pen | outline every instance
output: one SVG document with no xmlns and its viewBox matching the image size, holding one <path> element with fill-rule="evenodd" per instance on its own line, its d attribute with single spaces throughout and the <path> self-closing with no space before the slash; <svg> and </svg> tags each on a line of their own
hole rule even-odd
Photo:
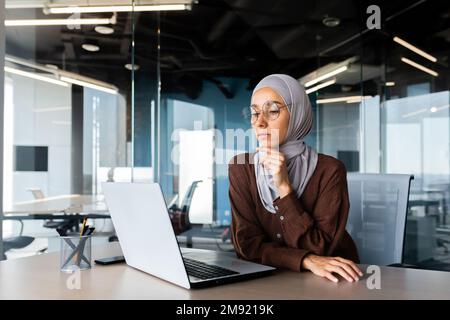
<svg viewBox="0 0 450 320">
<path fill-rule="evenodd" d="M 85 217 L 83 221 L 82 228 L 81 227 L 80 237 L 83 236 L 84 231 L 86 226 L 87 218 Z"/>
</svg>

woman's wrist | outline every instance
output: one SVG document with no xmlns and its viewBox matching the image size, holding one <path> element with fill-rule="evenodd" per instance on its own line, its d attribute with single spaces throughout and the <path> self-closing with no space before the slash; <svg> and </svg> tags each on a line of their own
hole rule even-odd
<svg viewBox="0 0 450 320">
<path fill-rule="evenodd" d="M 306 270 L 310 270 L 311 260 L 311 258 L 312 254 L 307 254 L 303 259 L 301 265 L 302 269 Z"/>
<path fill-rule="evenodd" d="M 292 192 L 292 186 L 291 188 L 290 184 L 283 184 L 278 187 L 278 190 L 280 198 L 282 198 L 286 196 L 291 192 Z"/>
</svg>

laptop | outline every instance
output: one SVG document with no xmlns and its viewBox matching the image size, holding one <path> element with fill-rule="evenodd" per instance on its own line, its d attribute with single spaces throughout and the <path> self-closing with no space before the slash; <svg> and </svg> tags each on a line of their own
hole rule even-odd
<svg viewBox="0 0 450 320">
<path fill-rule="evenodd" d="M 275 268 L 239 259 L 221 252 L 189 248 L 180 248 L 172 226 L 164 198 L 159 183 L 106 183 L 102 184 L 106 202 L 127 264 L 132 267 L 185 288 L 198 288 L 250 279 L 271 274 Z"/>
</svg>

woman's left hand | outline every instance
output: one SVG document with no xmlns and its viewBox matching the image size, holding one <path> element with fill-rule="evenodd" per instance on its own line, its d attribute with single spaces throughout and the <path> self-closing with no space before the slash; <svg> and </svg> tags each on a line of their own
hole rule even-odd
<svg viewBox="0 0 450 320">
<path fill-rule="evenodd" d="M 270 170 L 271 174 L 273 175 L 274 183 L 277 188 L 281 199 L 292 191 L 290 183 L 287 169 L 284 154 L 273 149 L 266 147 L 258 147 L 257 150 L 266 154 L 260 158 L 260 161 L 265 168 Z"/>
<path fill-rule="evenodd" d="M 341 276 L 349 282 L 358 281 L 360 277 L 364 276 L 362 272 L 356 264 L 350 260 L 339 257 L 332 257 L 320 256 L 312 254 L 308 254 L 302 261 L 302 268 L 310 271 L 315 274 L 319 276 L 324 277 L 334 282 L 338 282 L 338 278 L 334 275 L 337 274 Z"/>
</svg>

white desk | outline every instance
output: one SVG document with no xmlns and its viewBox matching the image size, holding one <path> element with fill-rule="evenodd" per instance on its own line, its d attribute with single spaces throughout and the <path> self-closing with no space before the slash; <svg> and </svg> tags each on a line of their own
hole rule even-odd
<svg viewBox="0 0 450 320">
<path fill-rule="evenodd" d="M 59 272 L 59 252 L 32 257 L 0 262 L 0 299 L 450 299 L 450 273 L 446 272 L 407 269 L 388 267 L 381 267 L 381 289 L 368 290 L 366 283 L 367 275 L 358 282 L 350 283 L 343 281 L 336 284 L 307 272 L 299 273 L 288 271 L 278 271 L 272 276 L 210 288 L 193 290 L 187 290 L 122 264 L 106 266 L 94 266 L 91 270 L 81 271 L 81 289 L 69 290 L 65 283 L 71 275 Z M 93 246 L 93 257 L 104 257 L 122 254 L 118 243 L 112 243 L 105 246 Z M 364 265 L 361 270 L 366 270 Z"/>
</svg>

